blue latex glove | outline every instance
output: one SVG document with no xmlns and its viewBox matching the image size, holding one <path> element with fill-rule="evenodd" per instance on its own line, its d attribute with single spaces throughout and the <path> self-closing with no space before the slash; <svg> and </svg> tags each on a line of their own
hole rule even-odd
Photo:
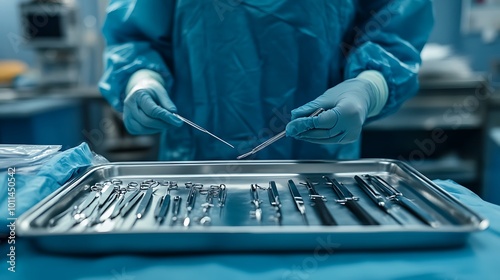
<svg viewBox="0 0 500 280">
<path fill-rule="evenodd" d="M 377 87 L 373 83 L 366 79 L 358 78 L 347 80 L 330 89 L 314 100 L 296 109 L 292 110 L 292 121 L 288 123 L 286 130 L 287 136 L 293 137 L 297 139 L 319 144 L 349 143 L 356 141 L 359 137 L 363 125 L 367 117 L 372 115 L 375 110 L 380 111 L 378 92 Z M 314 117 L 307 117 L 319 108 L 324 108 L 326 111 Z"/>
<path fill-rule="evenodd" d="M 178 118 L 171 114 L 177 112 L 177 108 L 169 97 L 167 92 L 161 83 L 155 79 L 151 78 L 141 80 L 131 88 L 127 96 L 124 101 L 123 116 L 125 126 L 131 134 L 154 134 L 166 130 L 171 126 L 179 127 L 184 123 Z"/>
</svg>

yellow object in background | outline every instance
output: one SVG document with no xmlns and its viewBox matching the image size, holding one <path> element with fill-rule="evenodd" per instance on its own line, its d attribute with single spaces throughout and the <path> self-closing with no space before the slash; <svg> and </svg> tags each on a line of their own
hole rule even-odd
<svg viewBox="0 0 500 280">
<path fill-rule="evenodd" d="M 8 60 L 4 60 L 6 61 L 0 61 L 0 84 L 3 83 L 8 84 L 12 82 L 14 78 L 23 73 L 28 69 L 28 66 L 24 63 L 20 61 Z"/>
</svg>

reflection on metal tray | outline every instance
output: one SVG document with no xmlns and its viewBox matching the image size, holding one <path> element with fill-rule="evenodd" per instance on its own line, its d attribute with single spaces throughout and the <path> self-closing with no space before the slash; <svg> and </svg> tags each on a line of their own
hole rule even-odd
<svg viewBox="0 0 500 280">
<path fill-rule="evenodd" d="M 63 253 L 171 252 L 272 251 L 329 249 L 327 250 L 426 248 L 450 247 L 463 244 L 470 233 L 488 228 L 488 221 L 477 215 L 412 168 L 399 161 L 380 159 L 350 161 L 248 161 L 113 163 L 93 167 L 79 177 L 71 181 L 31 209 L 19 219 L 19 235 L 25 237 L 44 250 Z"/>
</svg>

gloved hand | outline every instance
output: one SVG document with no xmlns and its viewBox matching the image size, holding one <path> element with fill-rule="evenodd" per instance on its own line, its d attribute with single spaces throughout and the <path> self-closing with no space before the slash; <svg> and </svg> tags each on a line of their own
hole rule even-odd
<svg viewBox="0 0 500 280">
<path fill-rule="evenodd" d="M 140 82 L 132 86 L 124 101 L 123 118 L 126 129 L 132 134 L 152 134 L 160 132 L 167 129 L 172 126 L 179 127 L 184 123 L 178 118 L 171 114 L 177 112 L 177 108 L 169 97 L 167 92 L 161 83 L 155 79 L 145 77 L 141 75 Z M 136 79 L 131 78 L 131 81 Z"/>
<path fill-rule="evenodd" d="M 387 99 L 387 89 L 385 88 L 386 93 L 381 95 L 378 86 L 367 79 L 359 77 L 347 80 L 328 90 L 323 94 L 314 100 L 296 109 L 292 110 L 292 121 L 287 124 L 286 131 L 287 136 L 293 137 L 297 139 L 319 144 L 350 143 L 357 140 L 361 132 L 362 127 L 367 117 L 377 115 L 383 107 Z M 307 117 L 319 108 L 324 108 L 326 111 L 314 117 Z M 387 86 L 384 79 L 382 84 Z"/>
</svg>

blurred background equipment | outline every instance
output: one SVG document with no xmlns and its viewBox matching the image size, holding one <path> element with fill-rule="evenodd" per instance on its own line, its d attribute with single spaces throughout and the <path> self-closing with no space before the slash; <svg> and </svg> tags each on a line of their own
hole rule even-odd
<svg viewBox="0 0 500 280">
<path fill-rule="evenodd" d="M 12 61 L 7 60 L 3 61 L 0 60 L 0 85 L 4 85 L 11 84 L 14 79 L 18 76 L 23 73 L 27 70 L 27 65 L 24 63 L 20 61 L 10 60 Z"/>
<path fill-rule="evenodd" d="M 73 86 L 77 85 L 81 74 L 81 62 L 82 60 L 80 47 L 82 43 L 81 28 L 77 21 L 78 14 L 76 2 L 72 0 L 46 1 L 39 0 L 27 2 L 21 2 L 20 9 L 23 36 L 26 40 L 25 45 L 36 53 L 36 68 L 39 72 L 40 76 L 38 83 L 41 86 Z"/>
<path fill-rule="evenodd" d="M 462 30 L 465 34 L 474 33 L 480 33 L 484 43 L 492 43 L 497 39 L 500 28 L 500 0 L 462 0 Z"/>
</svg>

